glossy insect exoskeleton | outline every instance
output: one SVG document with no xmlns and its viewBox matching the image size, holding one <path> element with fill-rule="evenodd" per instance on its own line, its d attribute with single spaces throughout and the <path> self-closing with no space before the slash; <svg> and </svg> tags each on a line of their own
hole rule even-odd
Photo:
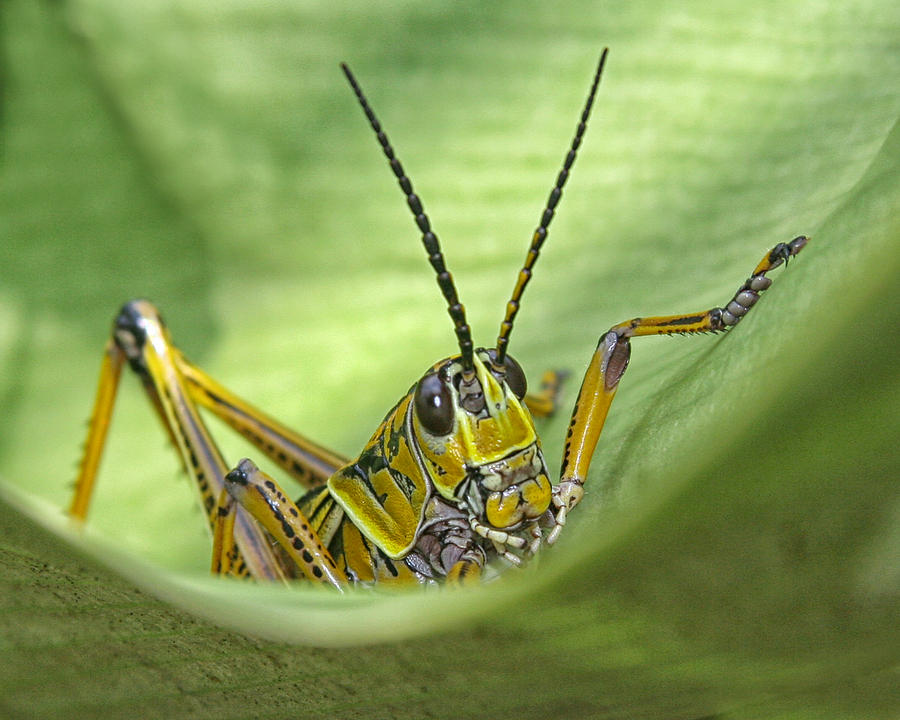
<svg viewBox="0 0 900 720">
<path fill-rule="evenodd" d="M 97 397 L 70 514 L 85 518 L 124 363 L 136 373 L 197 487 L 213 534 L 212 570 L 216 573 L 275 580 L 303 577 L 342 589 L 353 584 L 457 582 L 478 577 L 494 565 L 518 565 L 558 538 L 568 514 L 581 499 L 590 462 L 609 408 L 629 360 L 631 338 L 644 335 L 714 332 L 734 327 L 772 283 L 766 274 L 798 253 L 808 241 L 804 235 L 773 247 L 725 306 L 695 313 L 635 318 L 615 325 L 602 335 L 589 364 L 571 416 L 558 481 L 551 479 L 532 417 L 553 411 L 562 375 L 548 372 L 538 393 L 529 393 L 523 368 L 506 352 L 514 321 L 585 131 L 607 54 L 603 51 L 571 144 L 533 236 L 493 347 L 475 349 L 462 304 L 420 199 L 349 68 L 342 66 L 397 180 L 416 223 L 455 328 L 459 352 L 433 365 L 391 410 L 356 459 L 343 458 L 284 426 L 233 394 L 187 360 L 174 345 L 158 312 L 147 300 L 127 302 L 116 319 L 103 361 Z M 270 460 L 309 489 L 294 503 L 274 480 L 247 458 L 229 469 L 200 415 L 201 407 L 212 412 L 253 443 Z"/>
</svg>

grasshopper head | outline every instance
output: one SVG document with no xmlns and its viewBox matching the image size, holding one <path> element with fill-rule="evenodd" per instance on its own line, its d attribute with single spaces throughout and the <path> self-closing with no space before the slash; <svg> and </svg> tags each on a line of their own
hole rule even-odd
<svg viewBox="0 0 900 720">
<path fill-rule="evenodd" d="M 413 428 L 429 477 L 439 494 L 495 528 L 510 529 L 541 516 L 550 507 L 552 488 L 530 414 L 522 403 L 525 393 L 525 378 L 520 367 L 507 353 L 510 336 L 523 293 L 532 274 L 584 134 L 607 54 L 603 49 L 573 140 L 547 201 L 511 295 L 494 350 L 474 349 L 469 325 L 438 240 L 421 201 L 385 133 L 350 69 L 342 63 L 342 68 L 364 112 L 411 211 L 455 328 L 460 354 L 437 364 L 417 383 L 414 393 Z"/>
<path fill-rule="evenodd" d="M 496 351 L 479 349 L 473 355 L 473 373 L 466 373 L 459 356 L 437 363 L 417 384 L 414 393 L 413 429 L 433 485 L 440 495 L 472 513 L 482 521 L 498 529 L 510 529 L 544 514 L 550 506 L 552 488 L 531 415 L 522 401 L 526 391 L 525 376 L 517 362 L 507 355 L 501 368 L 495 364 Z"/>
</svg>

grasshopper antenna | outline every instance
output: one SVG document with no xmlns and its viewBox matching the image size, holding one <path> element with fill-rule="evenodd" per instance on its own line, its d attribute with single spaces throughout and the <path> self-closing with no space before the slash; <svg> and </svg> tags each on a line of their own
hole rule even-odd
<svg viewBox="0 0 900 720">
<path fill-rule="evenodd" d="M 429 220 L 424 210 L 420 199 L 414 192 L 411 181 L 407 176 L 388 139 L 353 74 L 345 63 L 341 63 L 341 67 L 372 127 L 401 189 L 405 195 L 408 206 L 422 235 L 422 241 L 428 254 L 429 260 L 437 275 L 437 281 L 448 306 L 448 312 L 453 321 L 461 353 L 464 375 L 473 376 L 473 346 L 470 327 L 466 321 L 464 306 L 460 303 L 451 273 L 447 270 L 437 236 L 431 229 Z"/>
<path fill-rule="evenodd" d="M 505 317 L 501 325 L 496 347 L 496 355 L 492 364 L 496 372 L 503 372 L 505 358 L 514 320 L 519 309 L 521 297 L 532 275 L 532 269 L 538 258 L 542 246 L 548 234 L 548 228 L 554 216 L 554 211 L 561 197 L 563 187 L 567 180 L 585 131 L 609 49 L 603 48 L 589 93 L 569 150 L 565 157 L 562 168 L 552 189 L 538 226 L 535 231 L 524 265 L 520 271 L 510 299 L 507 304 Z"/>
</svg>

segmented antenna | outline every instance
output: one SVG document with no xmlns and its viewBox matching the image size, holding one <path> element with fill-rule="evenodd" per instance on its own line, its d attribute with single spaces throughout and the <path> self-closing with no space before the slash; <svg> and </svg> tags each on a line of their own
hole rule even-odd
<svg viewBox="0 0 900 720">
<path fill-rule="evenodd" d="M 437 275 L 437 282 L 448 305 L 448 312 L 454 322 L 455 330 L 458 340 L 464 372 L 471 373 L 473 366 L 473 345 L 470 328 L 466 321 L 464 306 L 459 301 L 451 273 L 446 269 L 442 252 L 437 237 L 430 227 L 430 222 L 423 208 L 420 198 L 414 193 L 411 181 L 405 174 L 404 170 L 378 120 L 371 108 L 353 74 L 345 63 L 341 63 L 341 67 L 372 127 L 401 189 L 406 196 L 407 203 L 422 234 L 422 241 L 428 254 L 428 258 Z"/>
<path fill-rule="evenodd" d="M 554 216 L 554 210 L 560 199 L 571 168 L 574 162 L 585 131 L 608 52 L 608 48 L 604 48 L 601 54 L 595 75 L 570 148 L 564 160 L 562 169 L 550 194 L 538 226 L 535 231 L 524 265 L 520 271 L 511 297 L 507 304 L 505 317 L 501 325 L 496 348 L 496 356 L 493 363 L 496 370 L 502 371 L 514 319 L 519 309 L 521 296 L 531 277 L 533 267 L 548 233 L 548 228 Z"/>
</svg>

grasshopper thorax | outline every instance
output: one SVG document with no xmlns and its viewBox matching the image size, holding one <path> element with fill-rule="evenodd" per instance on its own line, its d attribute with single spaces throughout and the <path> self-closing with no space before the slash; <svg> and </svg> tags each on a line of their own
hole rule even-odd
<svg viewBox="0 0 900 720">
<path fill-rule="evenodd" d="M 472 516 L 496 528 L 509 530 L 543 515 L 549 507 L 552 490 L 546 466 L 531 416 L 523 401 L 526 389 L 525 376 L 517 362 L 507 355 L 502 366 L 495 365 L 495 350 L 478 349 L 473 356 L 473 372 L 466 372 L 460 357 L 455 356 L 437 364 L 415 385 L 412 418 L 414 440 L 420 451 L 429 480 L 438 494 Z"/>
</svg>

